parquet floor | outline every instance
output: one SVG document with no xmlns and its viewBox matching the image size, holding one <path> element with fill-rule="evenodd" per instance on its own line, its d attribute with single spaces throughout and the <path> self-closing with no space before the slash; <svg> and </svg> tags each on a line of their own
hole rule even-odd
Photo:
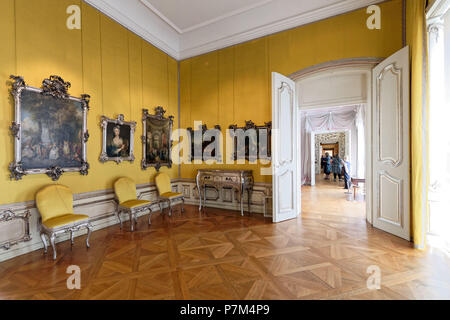
<svg viewBox="0 0 450 320">
<path fill-rule="evenodd" d="M 194 206 L 187 206 L 184 215 L 175 209 L 173 218 L 154 214 L 151 227 L 147 226 L 145 217 L 140 219 L 137 232 L 120 231 L 118 226 L 94 232 L 91 241 L 91 249 L 86 249 L 82 238 L 78 238 L 72 250 L 68 242 L 58 244 L 58 261 L 52 261 L 51 254 L 44 256 L 41 250 L 0 264 L 0 299 L 266 299 L 450 299 L 450 259 L 445 253 L 431 249 L 425 252 L 415 251 L 409 243 L 368 226 L 365 221 L 364 204 L 346 201 L 342 190 L 331 183 L 323 183 L 315 187 L 303 187 L 303 216 L 296 220 L 275 224 L 257 215 L 242 217 L 236 212 L 207 208 L 201 215 Z M 81 290 L 68 290 L 66 268 L 70 265 L 78 265 L 81 269 Z M 381 289 L 374 291 L 367 289 L 367 266 L 378 265 L 381 270 Z"/>
</svg>

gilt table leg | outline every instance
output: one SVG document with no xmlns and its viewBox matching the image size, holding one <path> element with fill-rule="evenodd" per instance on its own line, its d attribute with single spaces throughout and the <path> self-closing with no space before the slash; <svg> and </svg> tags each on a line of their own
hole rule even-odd
<svg viewBox="0 0 450 320">
<path fill-rule="evenodd" d="M 201 190 L 199 182 L 199 174 L 197 174 L 196 181 L 199 197 L 199 211 L 203 210 L 202 209 L 202 201 Z"/>
<path fill-rule="evenodd" d="M 251 189 L 249 188 L 247 189 L 248 197 L 248 212 L 250 213 L 252 212 L 251 207 L 251 194 L 252 196 Z"/>
</svg>

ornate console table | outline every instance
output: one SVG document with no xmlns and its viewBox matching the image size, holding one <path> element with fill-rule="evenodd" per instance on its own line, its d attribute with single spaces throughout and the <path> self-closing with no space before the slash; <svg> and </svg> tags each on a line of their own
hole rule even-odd
<svg viewBox="0 0 450 320">
<path fill-rule="evenodd" d="M 206 206 L 206 187 L 212 187 L 218 190 L 225 188 L 231 188 L 238 191 L 240 205 L 241 215 L 244 216 L 243 199 L 244 192 L 247 190 L 248 194 L 248 205 L 250 213 L 251 211 L 251 206 L 250 204 L 254 181 L 251 170 L 215 170 L 203 169 L 198 171 L 196 179 L 197 187 L 199 192 L 200 202 L 199 210 Z M 201 191 L 203 187 L 203 197 Z M 202 198 L 204 203 L 202 205 Z"/>
</svg>

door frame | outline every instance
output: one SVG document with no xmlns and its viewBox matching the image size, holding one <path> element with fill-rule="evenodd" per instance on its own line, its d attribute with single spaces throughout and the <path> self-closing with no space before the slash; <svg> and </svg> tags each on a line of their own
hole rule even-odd
<svg viewBox="0 0 450 320">
<path fill-rule="evenodd" d="M 316 184 L 315 177 L 315 171 L 316 167 L 315 162 L 316 161 L 315 157 L 315 139 L 316 135 L 324 134 L 329 133 L 349 133 L 352 131 L 349 129 L 341 129 L 337 130 L 322 130 L 312 131 L 311 134 L 311 142 L 314 142 L 310 144 L 310 151 L 309 149 L 310 154 L 314 156 L 314 161 L 312 161 L 313 159 L 312 157 L 311 162 L 311 169 L 312 169 L 314 168 L 315 169 L 310 172 L 312 172 L 311 177 L 311 186 L 313 186 Z M 349 147 L 351 150 L 351 142 L 352 144 L 351 138 L 351 134 L 348 140 L 350 143 Z M 347 151 L 346 154 L 348 154 Z"/>
<path fill-rule="evenodd" d="M 309 67 L 290 74 L 288 77 L 295 81 L 297 85 L 301 82 L 311 78 L 328 75 L 348 74 L 350 72 L 355 72 L 365 77 L 366 83 L 365 90 L 365 96 L 359 98 L 342 100 L 343 99 L 330 100 L 314 105 L 302 104 L 299 99 L 301 92 L 298 87 L 296 91 L 297 99 L 297 108 L 299 109 L 297 113 L 297 121 L 301 122 L 301 111 L 320 108 L 322 107 L 341 106 L 357 104 L 363 104 L 366 106 L 365 117 L 365 153 L 366 203 L 366 218 L 369 223 L 373 224 L 372 200 L 373 198 L 372 179 L 372 148 L 366 147 L 372 145 L 372 109 L 372 71 L 375 66 L 382 62 L 386 58 L 363 57 L 365 58 L 355 58 L 336 60 L 327 62 Z M 301 141 L 301 132 L 298 132 L 298 137 Z"/>
</svg>

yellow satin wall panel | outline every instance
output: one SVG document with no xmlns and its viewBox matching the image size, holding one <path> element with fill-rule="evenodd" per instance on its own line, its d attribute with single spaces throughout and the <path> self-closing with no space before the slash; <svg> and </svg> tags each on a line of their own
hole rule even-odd
<svg viewBox="0 0 450 320">
<path fill-rule="evenodd" d="M 0 155 L 0 167 L 6 170 L 1 172 L 0 177 L 1 181 L 5 181 L 9 179 L 9 174 L 7 170 L 9 164 L 12 160 L 11 155 L 13 155 L 14 149 L 11 136 L 9 129 L 13 115 L 12 99 L 9 94 L 9 88 L 6 84 L 10 74 L 16 74 L 16 68 L 15 39 L 14 1 L 0 1 L 0 29 L 8 32 L 0 32 L 0 41 L 1 45 L 0 54 L 0 82 Z M 2 183 L 1 193 L 4 195 L 8 190 Z"/>
<path fill-rule="evenodd" d="M 83 92 L 91 95 L 90 110 L 88 114 L 88 128 L 90 136 L 87 155 L 90 166 L 89 175 L 83 177 L 78 173 L 65 173 L 57 183 L 67 185 L 76 193 L 81 193 L 100 190 L 111 189 L 113 181 L 120 176 L 129 176 L 139 184 L 152 182 L 156 173 L 154 169 L 141 170 L 140 163 L 142 156 L 142 109 L 147 108 L 152 112 L 155 107 L 161 105 L 167 110 L 166 115 L 175 115 L 174 126 L 178 126 L 178 105 L 177 62 L 145 41 L 80 0 L 1 0 L 0 5 L 0 39 L 2 46 L 0 53 L 0 98 L 1 116 L 0 191 L 0 204 L 5 204 L 33 200 L 37 190 L 43 186 L 53 183 L 46 175 L 27 175 L 20 181 L 10 181 L 8 167 L 14 158 L 14 142 L 9 132 L 8 128 L 14 119 L 14 108 L 7 81 L 10 74 L 23 76 L 29 86 L 40 87 L 43 79 L 55 74 L 72 83 L 69 93 L 74 96 L 80 96 Z M 135 163 L 126 162 L 119 165 L 112 162 L 101 164 L 99 160 L 102 144 L 101 115 L 115 119 L 120 114 L 124 114 L 127 121 L 137 121 L 137 127 L 134 140 Z M 70 30 L 66 27 L 67 7 L 74 4 L 81 6 L 82 19 L 81 30 Z M 178 177 L 178 166 L 170 169 L 166 168 L 160 169 L 174 178 Z"/>
<path fill-rule="evenodd" d="M 222 132 L 225 138 L 225 131 L 231 123 L 242 127 L 246 120 L 252 120 L 259 126 L 271 120 L 271 72 L 277 72 L 287 75 L 311 66 L 330 61 L 347 58 L 368 57 L 386 58 L 402 48 L 403 13 L 401 0 L 394 0 L 380 3 L 381 12 L 381 30 L 368 30 L 366 23 L 369 15 L 362 9 L 289 30 L 185 60 L 180 62 L 181 108 L 182 127 L 193 127 L 193 120 L 203 120 L 209 128 L 218 123 L 222 126 Z M 256 182 L 270 182 L 272 177 L 260 175 L 260 169 L 268 165 L 250 164 L 232 166 L 224 164 L 215 164 L 214 168 L 252 169 Z M 188 164 L 181 164 L 181 174 L 182 178 L 194 178 L 198 169 L 207 166 Z"/>
</svg>

